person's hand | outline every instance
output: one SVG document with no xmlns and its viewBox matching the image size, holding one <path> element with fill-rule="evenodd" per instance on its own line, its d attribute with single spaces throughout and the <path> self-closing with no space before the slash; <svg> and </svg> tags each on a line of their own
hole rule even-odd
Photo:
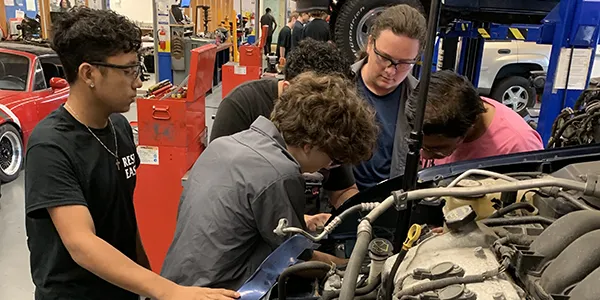
<svg viewBox="0 0 600 300">
<path fill-rule="evenodd" d="M 316 231 L 318 227 L 320 227 L 324 226 L 327 221 L 331 216 L 331 214 L 323 213 L 315 215 L 311 216 L 312 215 L 306 215 L 304 216 L 305 222 L 309 231 L 312 232 Z"/>
<path fill-rule="evenodd" d="M 285 57 L 280 57 L 279 61 L 279 65 L 282 66 L 284 66 L 286 62 L 286 61 Z"/>
<path fill-rule="evenodd" d="M 216 289 L 197 287 L 190 287 L 178 286 L 175 290 L 164 298 L 159 300 L 227 300 L 236 299 L 240 297 L 239 293 L 223 289 Z"/>
</svg>

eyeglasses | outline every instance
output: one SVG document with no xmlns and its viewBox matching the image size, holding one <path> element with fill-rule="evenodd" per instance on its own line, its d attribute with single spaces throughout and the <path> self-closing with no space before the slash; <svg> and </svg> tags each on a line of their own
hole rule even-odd
<svg viewBox="0 0 600 300">
<path fill-rule="evenodd" d="M 375 39 L 373 39 L 373 49 L 375 54 L 377 55 L 378 61 L 382 66 L 385 66 L 385 69 L 392 67 L 393 67 L 397 72 L 399 65 L 401 70 L 406 70 L 412 68 L 417 62 L 417 60 L 394 60 L 385 54 L 380 52 L 377 48 Z"/>
<path fill-rule="evenodd" d="M 439 150 L 435 149 L 430 149 L 425 146 L 422 146 L 422 149 L 425 151 L 438 157 L 446 157 L 451 155 L 455 150 L 455 149 L 450 150 L 450 149 Z"/>
<path fill-rule="evenodd" d="M 326 169 L 330 170 L 341 166 L 342 164 L 342 162 L 338 160 L 334 159 L 332 159 L 329 165 L 324 169 Z"/>
<path fill-rule="evenodd" d="M 422 150 L 439 157 L 447 157 L 453 154 L 459 146 L 464 140 L 464 137 L 460 137 L 456 142 L 456 144 L 447 146 L 442 149 L 436 149 L 428 148 L 427 146 L 423 145 L 422 146 Z"/>
<path fill-rule="evenodd" d="M 142 73 L 143 69 L 142 63 L 141 62 L 133 64 L 125 65 L 118 65 L 109 63 L 99 62 L 89 62 L 89 64 L 97 66 L 99 66 L 111 68 L 122 70 L 125 74 L 127 76 L 132 78 L 133 79 L 138 79 Z"/>
</svg>

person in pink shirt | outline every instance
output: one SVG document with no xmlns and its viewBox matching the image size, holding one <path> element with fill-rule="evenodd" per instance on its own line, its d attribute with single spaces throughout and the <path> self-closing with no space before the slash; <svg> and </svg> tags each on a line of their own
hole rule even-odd
<svg viewBox="0 0 600 300">
<path fill-rule="evenodd" d="M 478 92 L 468 79 L 451 71 L 444 70 L 432 74 L 427 99 L 423 130 L 424 134 L 422 150 L 423 166 L 427 167 L 474 159 L 543 149 L 543 145 L 540 135 L 527 124 L 519 114 L 495 100 L 479 96 Z M 413 125 L 419 87 L 414 90 L 406 104 L 406 113 L 409 124 Z"/>
</svg>

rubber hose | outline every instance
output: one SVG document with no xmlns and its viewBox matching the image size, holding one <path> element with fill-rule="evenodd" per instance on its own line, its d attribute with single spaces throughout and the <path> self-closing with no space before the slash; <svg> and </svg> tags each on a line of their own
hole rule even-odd
<svg viewBox="0 0 600 300">
<path fill-rule="evenodd" d="M 585 115 L 578 115 L 580 116 L 576 116 L 571 119 L 568 120 L 558 129 L 556 134 L 555 135 L 555 140 L 558 141 L 563 134 L 564 132 L 567 128 L 569 126 L 576 121 L 583 119 L 587 116 Z"/>
<path fill-rule="evenodd" d="M 486 219 L 479 221 L 485 225 L 490 227 L 499 226 L 520 225 L 531 224 L 535 224 L 537 223 L 545 225 L 550 225 L 555 221 L 549 218 L 538 216 L 528 216 L 524 217 L 504 218 Z"/>
<path fill-rule="evenodd" d="M 343 220 L 350 215 L 356 212 L 358 212 L 362 210 L 363 205 L 361 204 L 357 204 L 345 210 L 337 216 Z"/>
<path fill-rule="evenodd" d="M 489 219 L 498 218 L 502 217 L 511 212 L 518 210 L 524 209 L 531 213 L 535 211 L 536 209 L 533 205 L 527 202 L 518 202 L 509 205 L 505 207 L 498 210 L 491 215 L 490 214 Z"/>
<path fill-rule="evenodd" d="M 328 264 L 323 262 L 313 261 L 308 261 L 310 262 L 305 262 L 294 265 L 289 267 L 282 272 L 279 277 L 278 282 L 278 300 L 286 300 L 286 288 L 287 280 L 289 276 L 303 271 L 312 270 L 318 270 L 331 271 L 332 266 Z"/>
<path fill-rule="evenodd" d="M 402 297 L 406 296 L 413 296 L 421 294 L 426 292 L 440 289 L 456 284 L 468 284 L 484 282 L 488 278 L 494 277 L 499 274 L 499 270 L 492 270 L 476 275 L 471 275 L 463 277 L 453 277 L 435 280 L 416 285 L 402 290 L 395 296 L 400 299 L 408 299 Z"/>
<path fill-rule="evenodd" d="M 513 234 L 509 233 L 506 237 L 507 241 L 507 243 L 519 245 L 528 246 L 535 241 L 535 237 L 524 234 Z"/>
<path fill-rule="evenodd" d="M 562 191 L 558 193 L 558 196 L 564 198 L 572 204 L 576 206 L 578 208 L 582 210 L 597 210 L 595 209 L 576 198 L 572 195 L 566 192 Z"/>
<path fill-rule="evenodd" d="M 340 300 L 352 300 L 355 296 L 357 280 L 359 275 L 360 267 L 364 258 L 367 254 L 368 250 L 368 244 L 370 243 L 371 235 L 370 231 L 359 231 L 355 245 L 354 249 L 348 262 L 344 277 L 340 294 Z"/>
<path fill-rule="evenodd" d="M 367 285 L 363 287 L 356 289 L 356 296 L 366 296 L 372 292 L 380 285 L 381 281 L 381 276 L 377 276 L 373 281 L 367 283 Z M 329 300 L 331 299 L 338 298 L 340 294 L 340 291 L 335 290 L 337 291 L 328 291 L 324 293 L 322 298 L 320 299 L 323 300 Z"/>
<path fill-rule="evenodd" d="M 388 277 L 389 280 L 386 282 L 384 292 L 385 292 L 384 296 L 384 300 L 391 300 L 392 298 L 393 291 L 394 287 L 395 276 L 398 270 L 401 263 L 404 259 L 408 251 L 403 248 L 402 248 L 395 260 L 394 264 L 391 269 L 390 273 Z"/>
</svg>

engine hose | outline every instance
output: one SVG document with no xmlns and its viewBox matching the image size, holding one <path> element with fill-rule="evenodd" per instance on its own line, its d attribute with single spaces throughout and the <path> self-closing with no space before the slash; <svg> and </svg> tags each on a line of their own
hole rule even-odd
<svg viewBox="0 0 600 300">
<path fill-rule="evenodd" d="M 524 217 L 504 218 L 486 219 L 479 221 L 485 225 L 490 227 L 499 226 L 520 225 L 531 224 L 535 224 L 537 223 L 545 225 L 550 225 L 555 221 L 552 219 L 540 216 L 528 216 Z"/>
<path fill-rule="evenodd" d="M 490 218 L 490 219 L 503 217 L 504 216 L 509 213 L 514 211 L 524 209 L 531 213 L 535 211 L 536 211 L 536 207 L 531 204 L 527 202 L 518 202 L 509 205 L 505 207 L 498 210 L 488 217 Z"/>
<path fill-rule="evenodd" d="M 308 261 L 310 262 L 305 262 L 294 265 L 289 267 L 282 272 L 279 277 L 278 282 L 278 300 L 286 300 L 286 291 L 287 279 L 292 275 L 301 272 L 311 270 L 317 270 L 330 271 L 332 268 L 332 266 L 328 264 L 323 262 L 313 261 Z"/>
<path fill-rule="evenodd" d="M 518 245 L 529 246 L 535 239 L 535 237 L 524 234 L 516 234 L 510 233 L 506 230 L 506 234 L 495 242 L 496 245 L 496 243 L 502 245 L 509 243 L 510 244 L 514 244 Z M 504 234 L 503 230 L 499 235 L 503 235 Z"/>
<path fill-rule="evenodd" d="M 353 206 L 345 210 L 337 216 L 343 220 L 347 217 L 355 213 L 355 212 L 364 211 L 368 210 L 370 208 L 374 208 L 377 204 L 370 205 L 370 207 L 366 207 L 362 203 Z"/>
<path fill-rule="evenodd" d="M 502 272 L 506 268 L 508 260 L 504 259 L 502 265 L 497 269 L 492 270 L 476 275 L 472 275 L 461 277 L 453 277 L 434 280 L 413 286 L 402 290 L 398 292 L 395 296 L 401 300 L 412 299 L 411 296 L 419 295 L 423 293 L 440 289 L 447 287 L 451 285 L 460 284 L 467 284 L 478 283 L 483 282 L 488 279 L 496 276 Z"/>
<path fill-rule="evenodd" d="M 595 209 L 576 198 L 567 192 L 562 191 L 558 193 L 558 196 L 564 198 L 572 204 L 582 210 L 597 210 Z"/>
<path fill-rule="evenodd" d="M 364 258 L 367 254 L 368 250 L 368 246 L 371 240 L 371 234 L 372 228 L 368 220 L 365 219 L 359 224 L 357 232 L 357 238 L 354 249 L 347 265 L 340 293 L 340 299 L 344 300 L 346 299 L 350 300 L 354 298 L 356 290 L 357 279 L 358 279 L 360 267 Z"/>
<path fill-rule="evenodd" d="M 381 275 L 378 276 L 374 278 L 376 279 L 368 282 L 367 281 L 367 285 L 356 289 L 356 296 L 367 296 L 377 289 L 376 288 L 380 285 L 381 281 Z M 333 299 L 338 298 L 340 294 L 340 293 L 339 289 L 334 291 L 326 291 L 321 298 L 321 300 L 329 300 Z"/>
<path fill-rule="evenodd" d="M 592 207 L 586 204 L 582 201 L 578 199 L 574 196 L 558 188 L 552 187 L 544 187 L 546 188 L 542 188 L 539 190 L 545 194 L 549 195 L 549 197 L 562 197 L 576 207 L 582 210 L 597 210 Z"/>
<path fill-rule="evenodd" d="M 373 222 L 386 211 L 395 205 L 417 200 L 421 200 L 429 197 L 452 196 L 457 197 L 484 194 L 495 192 L 505 192 L 544 187 L 551 186 L 555 186 L 572 190 L 585 191 L 589 183 L 550 177 L 548 178 L 525 180 L 517 182 L 511 182 L 487 186 L 471 187 L 436 188 L 408 191 L 410 192 L 396 191 L 373 209 L 361 222 L 358 227 L 357 241 L 354 250 L 351 255 L 347 268 L 340 295 L 341 300 L 352 300 L 355 294 L 356 282 L 362 261 L 366 255 L 371 237 L 371 226 L 370 222 Z M 589 195 L 600 196 L 600 190 L 587 191 Z M 503 222 L 506 223 L 506 219 L 488 219 L 483 221 Z M 526 220 L 531 222 L 533 217 L 523 217 L 521 222 Z M 544 218 L 544 223 L 553 222 L 549 219 Z M 540 222 L 540 219 L 535 219 L 536 222 Z M 515 221 L 508 219 L 510 223 Z M 529 220 L 523 218 L 530 218 Z"/>
<path fill-rule="evenodd" d="M 580 116 L 576 116 L 566 121 L 563 125 L 559 127 L 555 135 L 553 135 L 554 139 L 554 143 L 557 143 L 560 139 L 564 132 L 567 128 L 569 126 L 574 122 L 582 119 L 586 118 L 586 115 L 578 115 Z M 548 146 L 549 147 L 551 147 L 550 142 Z M 560 144 L 557 145 L 560 146 Z"/>
<path fill-rule="evenodd" d="M 386 282 L 384 292 L 385 292 L 384 296 L 384 300 L 391 300 L 392 298 L 393 291 L 394 287 L 395 276 L 398 270 L 401 263 L 404 259 L 408 251 L 403 248 L 402 248 L 397 257 L 391 269 L 390 274 L 388 277 L 388 281 Z"/>
</svg>

